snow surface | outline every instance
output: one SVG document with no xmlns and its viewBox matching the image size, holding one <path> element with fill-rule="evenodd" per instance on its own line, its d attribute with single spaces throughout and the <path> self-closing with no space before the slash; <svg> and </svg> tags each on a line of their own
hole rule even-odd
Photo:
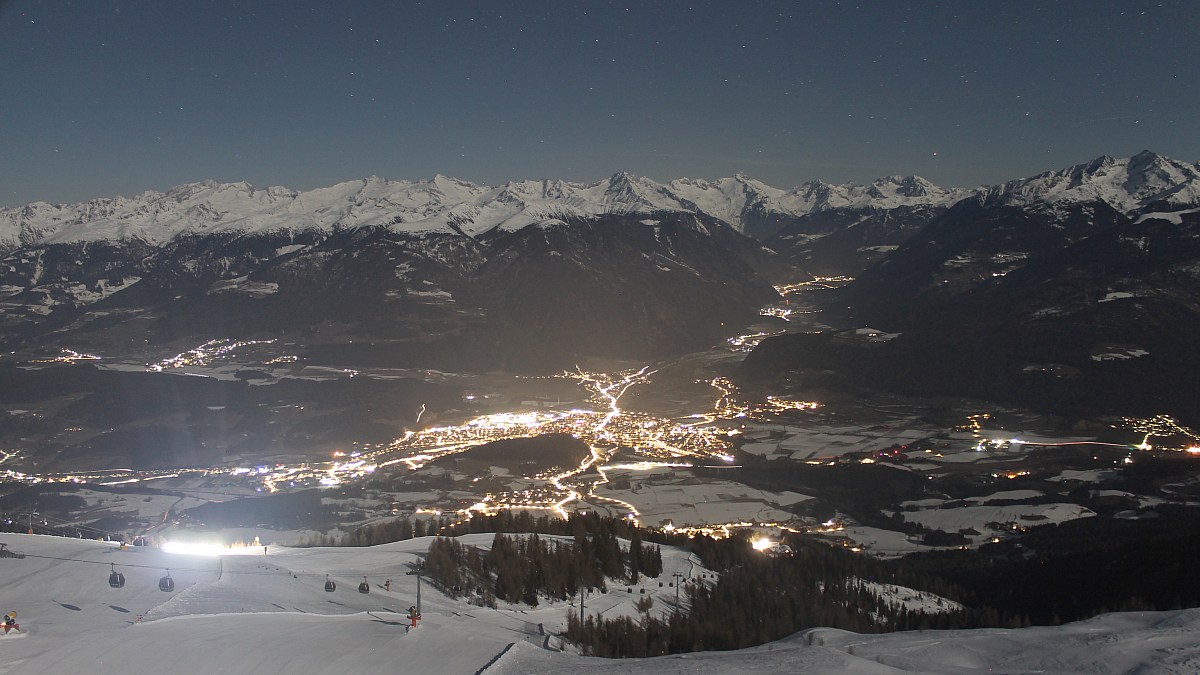
<svg viewBox="0 0 1200 675">
<path fill-rule="evenodd" d="M 777 189 L 739 174 L 733 177 L 712 181 L 681 179 L 671 181 L 666 187 L 671 193 L 697 206 L 700 210 L 737 226 L 743 225 L 742 217 L 751 207 L 759 206 L 793 216 L 837 208 L 867 208 L 891 209 L 896 207 L 932 204 L 947 205 L 971 195 L 971 190 L 939 187 L 917 176 L 889 176 L 865 185 L 851 183 L 839 185 L 812 181 L 788 191 Z"/>
<path fill-rule="evenodd" d="M 894 584 L 886 584 L 860 579 L 855 579 L 852 585 L 864 589 L 892 605 L 904 608 L 909 611 L 917 611 L 932 614 L 963 609 L 963 605 L 932 593 L 912 589 L 907 587 Z"/>
<path fill-rule="evenodd" d="M 1194 673 L 1200 671 L 1200 647 L 1196 647 L 1200 624 L 1200 610 L 1108 614 L 1094 619 L 1058 627 L 945 631 L 920 631 L 879 635 L 864 635 L 833 629 L 812 629 L 783 640 L 748 650 L 677 655 L 639 660 L 606 661 L 546 652 L 526 643 L 518 643 L 484 672 L 496 675 L 512 675 L 535 672 L 547 675 L 601 674 L 652 672 L 662 675 L 680 673 L 844 673 L 855 675 L 909 673 L 1163 673 Z"/>
<path fill-rule="evenodd" d="M 985 504 L 991 501 L 1010 500 L 1024 500 L 1035 499 L 1045 496 L 1044 492 L 1037 490 L 1023 489 L 1021 490 L 1009 490 L 996 492 L 985 496 L 964 498 L 964 501 L 970 503 Z"/>
<path fill-rule="evenodd" d="M 1177 225 L 1182 225 L 1182 215 L 1187 214 L 1200 213 L 1200 208 L 1195 208 L 1174 212 L 1155 212 L 1147 213 L 1139 217 L 1135 224 L 1140 224 L 1145 221 L 1153 219 L 1164 220 Z"/>
<path fill-rule="evenodd" d="M 983 534 L 988 532 L 987 523 L 994 522 L 998 523 L 1015 522 L 1028 526 L 1047 524 L 1056 524 L 1076 519 L 1095 516 L 1091 510 L 1075 504 L 1057 503 L 1052 504 L 1026 505 L 1022 504 L 1001 506 L 983 505 L 900 512 L 905 521 L 918 523 L 932 529 L 954 532 L 966 529 L 973 529 Z"/>
<path fill-rule="evenodd" d="M 1057 476 L 1047 479 L 1054 481 L 1064 481 L 1071 480 L 1085 482 L 1100 482 L 1110 480 L 1114 480 L 1118 478 L 1118 474 L 1115 470 L 1107 469 L 1069 470 L 1070 469 L 1061 471 Z"/>
<path fill-rule="evenodd" d="M 880 450 L 895 445 L 903 445 L 928 436 L 933 432 L 928 428 L 917 423 L 899 428 L 866 427 L 859 425 L 836 426 L 816 425 L 807 427 L 772 425 L 757 425 L 752 423 L 747 425 L 745 434 L 748 439 L 757 439 L 770 433 L 782 430 L 785 434 L 784 438 L 777 440 L 752 440 L 744 444 L 741 449 L 746 452 L 767 457 L 786 456 L 796 460 L 837 457 L 845 454 Z"/>
<path fill-rule="evenodd" d="M 15 610 L 25 633 L 0 636 L 0 672 L 27 675 L 92 672 L 147 673 L 328 673 L 413 672 L 436 673 L 788 673 L 801 672 L 886 673 L 1042 672 L 1055 673 L 1185 673 L 1200 669 L 1200 610 L 1112 614 L 1061 627 L 1006 630 L 926 631 L 867 636 L 833 629 L 813 629 L 755 649 L 617 661 L 588 658 L 557 651 L 552 634 L 566 617 L 565 602 L 531 608 L 484 609 L 447 598 L 426 584 L 422 590 L 423 620 L 416 630 L 406 633 L 401 614 L 415 602 L 416 578 L 403 572 L 429 546 L 428 537 L 368 548 L 292 549 L 272 546 L 263 554 L 214 558 L 171 554 L 151 547 L 120 550 L 110 543 L 32 535 L 3 534 L 7 548 L 28 555 L 25 559 L 0 558 L 0 588 L 4 588 L 4 611 Z M 589 611 L 626 613 L 641 593 L 621 587 L 587 599 Z M 686 552 L 664 548 L 664 568 L 694 577 L 705 573 Z M 668 611 L 675 591 L 646 581 L 657 611 Z M 127 585 L 115 590 L 106 584 L 111 562 L 121 567 Z M 168 566 L 177 586 L 173 593 L 160 592 L 156 584 Z M 326 573 L 338 583 L 335 593 L 322 590 Z M 483 544 L 492 535 L 468 535 L 466 543 Z M 372 587 L 368 595 L 356 590 L 365 574 Z M 908 597 L 907 589 L 886 589 L 899 597 Z M 390 593 L 380 586 L 386 577 L 393 581 Z"/>
<path fill-rule="evenodd" d="M 1066 202 L 1104 201 L 1121 212 L 1132 214 L 1152 204 L 1165 204 L 1173 206 L 1194 206 L 1200 203 L 1200 165 L 1175 161 L 1144 150 L 1126 160 L 1103 156 L 1090 162 L 1024 179 L 1010 181 L 980 193 L 980 201 L 1026 206 L 1041 202 L 1051 205 Z"/>
<path fill-rule="evenodd" d="M 1127 360 L 1149 355 L 1147 350 L 1137 347 L 1114 347 L 1099 347 L 1096 352 L 1091 355 L 1092 361 L 1114 361 Z"/>
<path fill-rule="evenodd" d="M 863 526 L 848 526 L 830 537 L 834 539 L 844 539 L 858 545 L 872 554 L 881 557 L 895 557 L 918 551 L 924 551 L 935 550 L 939 548 L 927 546 L 899 531 Z"/>
<path fill-rule="evenodd" d="M 630 489 L 615 489 L 611 478 L 624 472 L 612 472 L 609 482 L 599 486 L 595 494 L 601 497 L 620 500 L 634 506 L 638 511 L 642 522 L 652 525 L 658 525 L 669 521 L 678 526 L 699 526 L 718 523 L 754 521 L 759 522 L 784 522 L 794 519 L 796 515 L 771 505 L 787 506 L 813 498 L 794 492 L 775 493 L 728 481 L 713 480 L 701 482 L 689 477 L 650 478 L 632 477 Z"/>
</svg>

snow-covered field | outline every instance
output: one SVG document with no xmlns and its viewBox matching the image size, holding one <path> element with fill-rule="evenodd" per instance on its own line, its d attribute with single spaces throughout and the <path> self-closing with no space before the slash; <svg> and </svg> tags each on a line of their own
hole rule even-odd
<svg viewBox="0 0 1200 675">
<path fill-rule="evenodd" d="M 724 672 L 965 673 L 976 672 L 1121 673 L 1186 673 L 1200 670 L 1200 611 L 1112 614 L 1061 627 L 1013 630 L 931 631 L 866 636 L 832 629 L 813 629 L 762 647 L 734 652 L 692 654 L 639 660 L 607 661 L 558 652 L 551 634 L 561 626 L 567 607 L 561 602 L 530 609 L 484 609 L 449 599 L 425 584 L 422 599 L 424 619 L 416 630 L 406 633 L 402 613 L 415 602 L 416 578 L 405 574 L 406 566 L 429 546 L 426 538 L 367 548 L 301 549 L 270 547 L 266 554 L 217 558 L 177 555 L 150 548 L 119 549 L 104 542 L 4 533 L 7 548 L 28 555 L 25 559 L 0 558 L 0 588 L 4 588 L 2 611 L 15 610 L 25 633 L 0 636 L 0 673 L 36 674 L 94 672 L 149 673 L 334 673 L 411 672 L 434 673 L 677 673 Z M 587 599 L 588 612 L 631 613 L 633 599 L 645 596 L 622 585 Z M 664 549 L 665 571 L 697 576 L 703 572 L 686 552 Z M 648 580 L 643 585 L 655 600 L 654 611 L 669 611 L 675 591 Z M 109 588 L 110 562 L 126 575 L 124 588 Z M 177 585 L 173 593 L 159 591 L 158 581 L 168 567 Z M 492 535 L 469 535 L 466 542 L 486 546 Z M 334 593 L 322 590 L 327 573 L 338 584 Z M 372 588 L 367 595 L 356 590 L 365 575 Z M 390 592 L 380 587 L 387 577 L 393 581 Z"/>
<path fill-rule="evenodd" d="M 864 452 L 883 449 L 895 444 L 902 445 L 932 435 L 933 429 L 919 425 L 902 428 L 874 428 L 850 425 L 837 427 L 827 426 L 800 427 L 787 425 L 748 424 L 746 438 L 755 439 L 782 431 L 783 437 L 776 440 L 754 440 L 743 445 L 741 449 L 746 452 L 770 458 L 785 457 L 800 460 L 834 457 L 856 452 Z"/>
<path fill-rule="evenodd" d="M 989 532 L 988 523 L 1016 523 L 1021 526 L 1056 524 L 1080 518 L 1096 516 L 1091 510 L 1075 504 L 1058 503 L 1054 504 L 996 506 L 986 505 L 933 509 L 901 513 L 907 522 L 915 522 L 931 529 L 953 532 L 968 529 L 973 529 L 985 535 Z"/>
<path fill-rule="evenodd" d="M 811 497 L 793 492 L 778 493 L 761 490 L 730 481 L 699 481 L 693 478 L 660 477 L 653 480 L 632 479 L 630 488 L 623 489 L 612 488 L 615 481 L 603 485 L 595 492 L 598 496 L 620 500 L 635 507 L 640 515 L 640 520 L 647 525 L 656 526 L 669 521 L 678 526 L 701 526 L 716 523 L 743 522 L 783 522 L 796 518 L 794 514 L 780 508 L 811 499 Z"/>
</svg>

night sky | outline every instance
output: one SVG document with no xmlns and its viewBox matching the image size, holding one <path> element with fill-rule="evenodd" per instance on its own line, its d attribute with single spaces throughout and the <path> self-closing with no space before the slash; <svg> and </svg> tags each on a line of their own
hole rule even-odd
<svg viewBox="0 0 1200 675">
<path fill-rule="evenodd" d="M 884 175 L 914 173 L 946 186 L 989 184 L 1083 162 L 1103 154 L 1126 157 L 1146 148 L 1182 161 L 1200 160 L 1200 1 L 959 2 L 672 1 L 586 2 L 252 0 L 247 1 L 0 0 L 0 206 L 130 194 L 208 178 L 305 189 L 373 175 L 414 180 L 440 173 L 488 185 L 529 177 L 594 182 L 622 169 L 663 181 L 679 177 L 716 178 L 742 172 L 783 189 L 814 179 L 865 182 Z"/>
</svg>

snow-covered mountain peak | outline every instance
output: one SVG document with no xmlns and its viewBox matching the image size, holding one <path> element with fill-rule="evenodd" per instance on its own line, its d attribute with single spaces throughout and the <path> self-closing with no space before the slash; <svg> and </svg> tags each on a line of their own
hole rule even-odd
<svg viewBox="0 0 1200 675">
<path fill-rule="evenodd" d="M 462 190 L 470 190 L 477 189 L 479 186 L 471 182 L 452 177 L 446 176 L 442 174 L 437 174 L 428 182 L 441 191 L 448 193 L 455 192 Z"/>
<path fill-rule="evenodd" d="M 604 189 L 602 200 L 606 212 L 648 212 L 662 210 L 687 210 L 663 190 L 663 186 L 645 177 L 625 172 L 619 172 L 610 177 L 607 181 L 602 182 Z"/>
<path fill-rule="evenodd" d="M 211 179 L 206 180 L 176 185 L 166 190 L 162 195 L 175 201 L 180 202 L 191 198 L 200 191 L 211 189 L 220 184 L 216 181 Z M 137 196 L 138 199 L 149 199 L 154 197 L 157 193 L 147 191 Z"/>
<path fill-rule="evenodd" d="M 282 186 L 271 186 L 265 189 L 266 193 L 271 197 L 275 199 L 294 199 L 298 193 L 293 189 Z"/>
<path fill-rule="evenodd" d="M 913 175 L 907 176 L 900 176 L 891 176 L 880 180 L 894 186 L 895 186 L 895 194 L 904 197 L 914 198 L 927 196 L 938 189 L 935 185 L 921 177 Z"/>
<path fill-rule="evenodd" d="M 777 196 L 784 193 L 784 191 L 769 186 L 764 183 L 742 173 L 737 173 L 732 179 L 745 188 L 746 190 L 756 194 L 763 195 Z"/>
<path fill-rule="evenodd" d="M 606 192 L 610 194 L 616 194 L 637 195 L 646 190 L 654 190 L 659 187 L 657 183 L 645 177 L 623 171 L 614 174 L 608 179 Z"/>
<path fill-rule="evenodd" d="M 1000 203 L 1024 207 L 1041 202 L 1053 209 L 1056 204 L 1100 200 L 1127 214 L 1135 213 L 1151 204 L 1165 204 L 1169 207 L 1178 208 L 1200 205 L 1200 165 L 1176 161 L 1149 151 L 1143 151 L 1129 158 L 1115 158 L 1105 155 L 1086 163 L 1055 171 L 1050 171 L 1028 178 L 1010 181 L 992 188 L 981 195 L 981 200 L 988 203 Z"/>
<path fill-rule="evenodd" d="M 738 172 L 734 174 L 733 179 L 737 182 L 746 186 L 752 189 L 759 189 L 767 186 L 759 181 L 756 180 L 743 172 Z"/>
<path fill-rule="evenodd" d="M 903 176 L 895 175 L 878 179 L 867 185 L 853 183 L 831 184 L 816 179 L 795 188 L 791 193 L 807 206 L 809 212 L 845 208 L 871 208 L 888 209 L 903 206 L 933 205 L 945 206 L 970 195 L 972 190 L 956 188 L 942 188 L 919 176 Z"/>
<path fill-rule="evenodd" d="M 1129 193 L 1144 198 L 1153 198 L 1164 192 L 1176 195 L 1184 196 L 1188 191 L 1178 189 L 1191 185 L 1191 194 L 1195 195 L 1196 184 L 1200 177 L 1200 166 L 1176 162 L 1149 151 L 1142 151 L 1129 159 L 1125 182 L 1122 187 Z"/>
</svg>

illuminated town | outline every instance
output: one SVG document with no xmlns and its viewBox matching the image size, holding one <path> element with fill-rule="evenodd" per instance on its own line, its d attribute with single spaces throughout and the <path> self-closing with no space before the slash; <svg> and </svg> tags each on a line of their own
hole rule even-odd
<svg viewBox="0 0 1200 675">
<path fill-rule="evenodd" d="M 458 422 L 412 429 L 389 442 L 355 442 L 326 461 L 279 461 L 253 465 L 150 470 L 110 469 L 81 472 L 41 474 L 18 470 L 24 459 L 19 449 L 0 449 L 0 479 L 19 482 L 92 484 L 109 488 L 152 484 L 201 495 L 215 485 L 224 499 L 321 487 L 342 489 L 380 477 L 420 479 L 448 471 L 440 461 L 492 442 L 549 435 L 568 435 L 586 444 L 586 456 L 565 466 L 453 469 L 456 490 L 428 493 L 419 502 L 405 501 L 407 513 L 466 518 L 509 510 L 545 511 L 563 518 L 575 511 L 598 511 L 692 536 L 724 537 L 735 531 L 841 533 L 845 522 L 815 524 L 788 511 L 783 496 L 744 490 L 731 504 L 758 504 L 754 508 L 689 515 L 660 506 L 646 523 L 636 483 L 677 492 L 682 506 L 690 499 L 704 502 L 728 493 L 729 487 L 694 488 L 693 470 L 734 468 L 735 455 L 750 427 L 757 437 L 817 418 L 802 417 L 822 410 L 822 403 L 777 396 L 750 402 L 727 377 L 696 381 L 709 389 L 707 410 L 667 417 L 621 408 L 622 399 L 629 391 L 652 384 L 659 372 L 647 366 L 611 373 L 576 368 L 553 377 L 579 386 L 586 395 L 586 402 L 476 415 Z M 957 452 L 1004 453 L 1006 461 L 1027 455 L 1033 448 L 1078 445 L 1115 447 L 1125 452 L 1122 463 L 1133 463 L 1136 451 L 1178 451 L 1200 454 L 1200 435 L 1165 414 L 1146 419 L 1124 418 L 1113 426 L 1141 434 L 1141 443 L 1104 443 L 1089 439 L 1024 438 L 996 432 L 993 413 L 968 413 L 964 422 L 948 430 L 958 442 L 920 449 L 923 461 L 953 462 Z M 244 359 L 246 347 L 274 344 L 274 340 L 243 340 L 218 339 L 145 367 L 153 372 L 210 366 L 221 360 Z M 883 438 L 896 437 L 884 430 L 876 450 L 838 453 L 803 460 L 810 464 L 904 462 L 909 447 L 887 449 Z M 96 356 L 64 348 L 60 356 L 35 363 L 73 363 L 100 359 Z M 1031 476 L 1028 469 L 990 471 L 992 478 L 1013 481 Z M 786 296 L 805 288 L 846 281 L 835 277 L 779 289 Z M 259 360 L 265 365 L 297 363 L 297 356 L 267 354 Z M 762 332 L 729 341 L 746 349 L 768 333 Z M 339 376 L 357 376 L 356 369 L 328 369 Z M 763 314 L 787 321 L 791 309 Z M 856 430 L 860 443 L 870 444 L 871 434 Z M 422 404 L 415 419 L 418 427 L 428 407 Z"/>
<path fill-rule="evenodd" d="M 69 349 L 63 348 L 59 355 L 51 358 L 37 359 L 30 360 L 30 363 L 41 364 L 64 363 L 70 364 L 87 361 L 98 361 L 101 357 L 90 354 L 82 353 Z"/>
<path fill-rule="evenodd" d="M 50 482 L 89 483 L 108 487 L 173 479 L 184 481 L 221 479 L 254 492 L 272 493 L 318 486 L 341 486 L 379 474 L 416 472 L 437 461 L 490 442 L 549 434 L 568 434 L 588 444 L 589 454 L 579 465 L 556 470 L 544 470 L 510 479 L 510 489 L 484 493 L 473 503 L 456 508 L 438 503 L 414 509 L 418 513 L 456 512 L 463 517 L 495 513 L 504 509 L 545 510 L 565 517 L 576 501 L 604 507 L 636 521 L 641 514 L 634 505 L 611 496 L 597 495 L 596 488 L 608 482 L 609 472 L 641 472 L 709 465 L 725 466 L 732 462 L 733 439 L 742 420 L 767 417 L 783 410 L 813 410 L 819 404 L 773 397 L 755 406 L 737 401 L 733 384 L 721 377 L 707 383 L 717 392 L 712 410 L 672 419 L 623 410 L 619 404 L 627 390 L 649 382 L 655 371 L 645 367 L 612 374 L 576 370 L 562 373 L 557 377 L 578 383 L 589 395 L 590 409 L 544 410 L 487 414 L 454 425 L 434 426 L 409 432 L 389 443 L 360 443 L 348 451 L 337 451 L 329 462 L 276 463 L 254 466 L 156 470 L 115 469 L 73 473 L 34 475 L 8 468 L 1 475 L 7 480 L 35 483 Z M 147 367 L 153 371 L 210 364 L 240 348 L 271 341 L 221 339 L 212 341 Z M 15 450 L 0 454 L 0 464 L 20 456 Z M 633 461 L 613 461 L 622 450 L 637 459 Z M 726 532 L 730 526 L 715 525 L 711 532 Z"/>
<path fill-rule="evenodd" d="M 1190 453 L 1200 453 L 1200 436 L 1194 431 L 1180 424 L 1174 419 L 1167 415 L 1158 415 L 1148 419 L 1122 418 L 1122 425 L 1144 435 L 1142 442 L 1138 445 L 1138 449 L 1149 450 L 1153 448 L 1150 442 L 1152 438 L 1158 437 L 1164 439 L 1179 438 L 1186 439 L 1190 443 L 1184 450 Z"/>
<path fill-rule="evenodd" d="M 251 340 L 213 339 L 193 349 L 162 360 L 156 363 L 146 365 L 146 370 L 153 372 L 160 372 L 167 369 L 180 368 L 187 366 L 205 366 L 219 359 L 232 357 L 237 350 L 245 347 L 262 344 L 273 344 L 276 340 Z M 279 362 L 295 361 L 295 357 L 280 357 Z"/>
</svg>

